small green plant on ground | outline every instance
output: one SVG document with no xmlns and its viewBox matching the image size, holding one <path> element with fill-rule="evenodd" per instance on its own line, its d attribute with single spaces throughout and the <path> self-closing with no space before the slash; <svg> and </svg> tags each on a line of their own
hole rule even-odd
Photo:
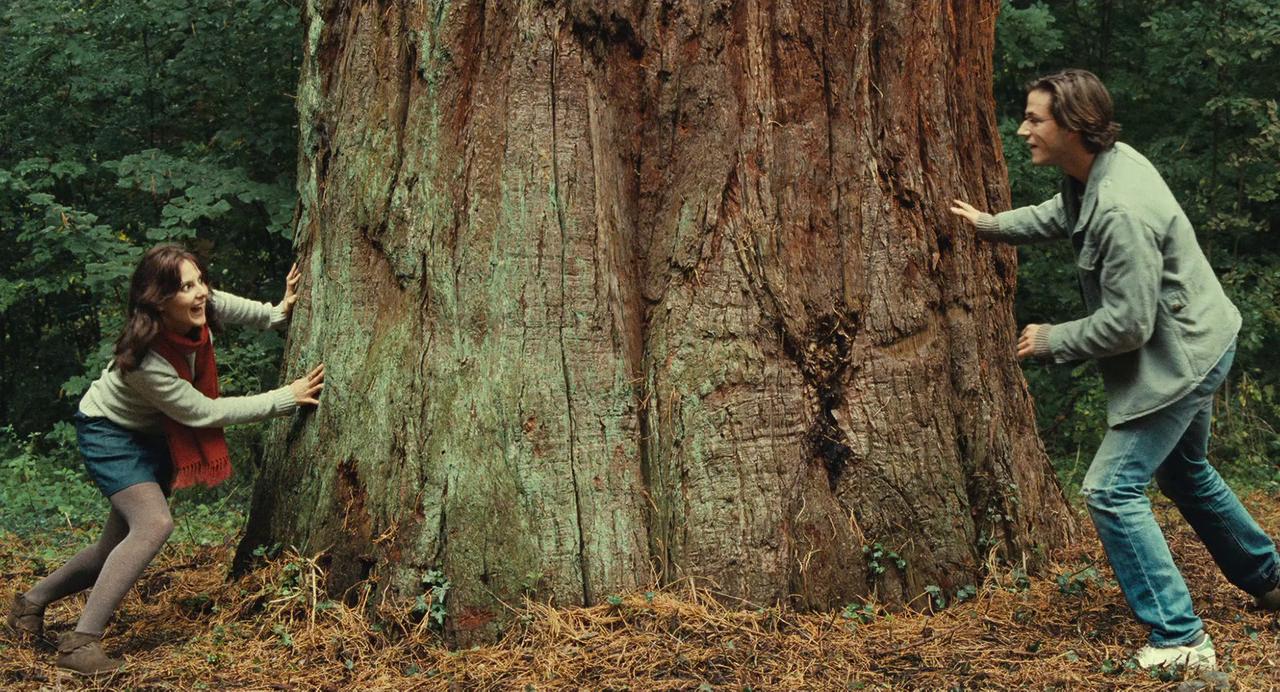
<svg viewBox="0 0 1280 692">
<path fill-rule="evenodd" d="M 60 526 L 83 526 L 100 522 L 106 515 L 107 505 L 98 491 L 79 468 L 73 466 L 74 458 L 68 450 L 66 441 L 53 432 L 46 436 L 32 435 L 20 439 L 10 427 L 0 429 L 0 524 L 20 535 L 26 536 Z"/>
<path fill-rule="evenodd" d="M 417 596 L 413 611 L 415 615 L 429 617 L 433 627 L 442 627 L 448 613 L 446 600 L 452 585 L 446 576 L 439 570 L 431 569 L 422 577 L 422 584 L 425 588 L 425 592 Z"/>
<path fill-rule="evenodd" d="M 845 606 L 840 615 L 845 619 L 849 621 L 848 625 L 851 629 L 856 627 L 860 624 L 867 624 L 875 620 L 878 614 L 876 606 L 872 602 L 850 603 Z"/>
<path fill-rule="evenodd" d="M 906 569 L 907 561 L 895 552 L 885 548 L 879 541 L 862 547 L 862 551 L 866 561 L 869 577 L 874 579 L 883 574 L 889 565 L 893 565 L 899 570 Z"/>
<path fill-rule="evenodd" d="M 934 584 L 930 584 L 925 587 L 925 592 L 930 598 L 930 600 L 935 609 L 942 609 L 947 606 L 948 600 L 943 590 L 940 586 Z"/>
<path fill-rule="evenodd" d="M 1095 566 L 1089 565 L 1073 573 L 1062 573 L 1057 576 L 1056 582 L 1061 593 L 1067 595 L 1083 595 L 1091 588 L 1098 588 L 1104 582 Z"/>
</svg>

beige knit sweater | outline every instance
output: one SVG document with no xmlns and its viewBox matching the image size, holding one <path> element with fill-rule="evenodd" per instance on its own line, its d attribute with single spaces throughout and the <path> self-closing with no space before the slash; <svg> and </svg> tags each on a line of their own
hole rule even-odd
<svg viewBox="0 0 1280 692">
<path fill-rule="evenodd" d="M 201 428 L 217 428 L 291 414 L 296 408 L 295 398 L 287 385 L 260 394 L 210 399 L 196 389 L 191 382 L 181 378 L 167 360 L 149 351 L 136 369 L 125 375 L 110 364 L 92 384 L 79 403 L 79 412 L 88 417 L 104 417 L 124 428 L 148 434 L 163 434 L 163 418 L 168 417 L 190 427 Z M 245 299 L 223 291 L 214 291 L 211 297 L 224 323 L 248 325 L 263 329 L 281 327 L 287 321 L 282 306 Z"/>
</svg>

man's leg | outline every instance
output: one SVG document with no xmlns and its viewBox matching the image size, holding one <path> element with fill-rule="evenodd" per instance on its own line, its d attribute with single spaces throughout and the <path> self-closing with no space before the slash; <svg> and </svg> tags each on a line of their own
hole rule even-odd
<svg viewBox="0 0 1280 692">
<path fill-rule="evenodd" d="M 1253 519 L 1230 488 L 1206 459 L 1212 413 L 1212 399 L 1208 399 L 1198 411 L 1189 428 L 1156 473 L 1156 479 L 1161 491 L 1175 503 L 1182 515 L 1194 529 L 1228 580 L 1239 588 L 1256 597 L 1260 596 L 1275 588 L 1280 581 L 1280 559 L 1272 541 Z"/>
<path fill-rule="evenodd" d="M 1156 413 L 1108 430 L 1084 480 L 1081 491 L 1102 544 L 1124 594 L 1137 619 L 1151 627 L 1150 644 L 1159 647 L 1181 646 L 1197 641 L 1204 624 L 1195 614 L 1187 587 L 1173 560 L 1166 541 L 1155 519 L 1145 492 L 1157 467 L 1168 455 L 1186 428 L 1195 411 L 1183 400 Z"/>
</svg>

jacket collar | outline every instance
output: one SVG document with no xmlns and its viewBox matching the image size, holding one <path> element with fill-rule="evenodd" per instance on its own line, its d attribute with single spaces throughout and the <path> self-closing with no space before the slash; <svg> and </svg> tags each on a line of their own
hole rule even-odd
<svg viewBox="0 0 1280 692">
<path fill-rule="evenodd" d="M 1086 231 L 1097 208 L 1099 187 L 1108 184 L 1108 176 L 1118 148 L 1123 145 L 1118 143 L 1112 147 L 1098 153 L 1093 162 L 1082 196 L 1078 192 L 1078 187 L 1070 176 L 1064 176 L 1061 185 L 1064 200 L 1067 200 L 1076 220 L 1072 235 Z"/>
</svg>

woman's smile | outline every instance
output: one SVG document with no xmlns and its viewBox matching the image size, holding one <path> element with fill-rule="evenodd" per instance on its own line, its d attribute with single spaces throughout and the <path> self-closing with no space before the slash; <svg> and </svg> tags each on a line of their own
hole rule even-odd
<svg viewBox="0 0 1280 692">
<path fill-rule="evenodd" d="M 207 321 L 206 308 L 209 291 L 197 266 L 188 260 L 181 264 L 179 289 L 163 304 L 162 317 L 165 327 L 174 332 L 185 333 L 204 325 Z"/>
</svg>

